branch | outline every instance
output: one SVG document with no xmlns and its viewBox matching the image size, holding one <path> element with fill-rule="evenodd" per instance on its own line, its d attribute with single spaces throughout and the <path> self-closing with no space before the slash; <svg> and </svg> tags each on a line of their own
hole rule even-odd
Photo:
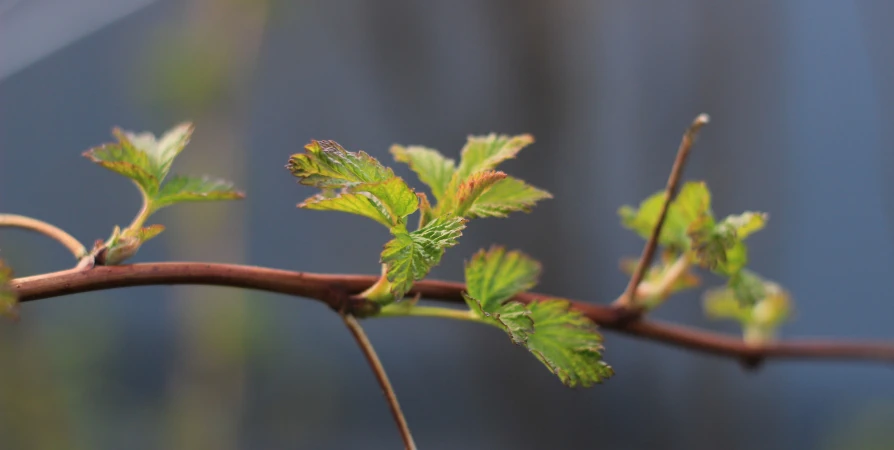
<svg viewBox="0 0 894 450">
<path fill-rule="evenodd" d="M 659 237 L 665 221 L 669 207 L 677 192 L 682 172 L 698 131 L 709 122 L 709 116 L 701 113 L 692 123 L 683 136 L 668 179 L 665 191 L 665 197 L 657 221 L 647 242 L 644 247 L 642 255 L 625 291 L 615 302 L 616 305 L 629 308 L 635 307 L 636 290 L 643 278 L 654 257 Z"/>
<path fill-rule="evenodd" d="M 240 265 L 205 263 L 171 262 L 167 263 L 151 263 L 117 266 L 98 266 L 88 270 L 70 270 L 16 279 L 9 282 L 23 302 L 85 292 L 123 287 L 172 284 L 217 285 L 252 289 L 304 297 L 318 300 L 338 311 L 342 303 L 334 292 L 359 293 L 373 284 L 379 277 L 370 275 L 350 275 L 316 274 Z M 644 319 L 632 320 L 625 311 L 609 306 L 573 301 L 571 307 L 580 311 L 600 326 L 626 334 L 707 353 L 739 359 L 748 365 L 755 365 L 767 358 L 861 360 L 893 363 L 894 359 L 894 343 L 850 341 L 795 340 L 754 345 L 745 344 L 741 339 L 682 326 Z M 409 294 L 435 300 L 463 303 L 461 295 L 466 286 L 460 283 L 430 280 L 417 282 Z M 525 303 L 548 296 L 543 294 L 524 293 L 514 299 Z"/>
<path fill-rule="evenodd" d="M 63 230 L 51 224 L 32 218 L 24 216 L 12 214 L 0 214 L 0 227 L 15 227 L 30 230 L 47 236 L 57 241 L 67 248 L 75 257 L 76 259 L 80 259 L 87 255 L 87 249 L 75 238 Z"/>
<path fill-rule="evenodd" d="M 373 371 L 389 405 L 391 412 L 399 430 L 406 450 L 416 450 L 416 446 L 408 425 L 399 404 L 396 394 L 378 357 L 372 345 L 358 321 L 353 316 L 343 314 L 342 317 L 345 324 L 362 350 L 370 366 Z"/>
</svg>

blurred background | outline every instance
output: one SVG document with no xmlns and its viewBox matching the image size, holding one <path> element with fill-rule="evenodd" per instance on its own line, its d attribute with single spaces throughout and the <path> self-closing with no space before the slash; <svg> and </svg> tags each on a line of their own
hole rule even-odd
<svg viewBox="0 0 894 450">
<path fill-rule="evenodd" d="M 505 170 L 555 194 L 529 215 L 474 222 L 432 276 L 461 280 L 463 259 L 492 242 L 522 249 L 545 263 L 540 291 L 600 303 L 613 299 L 626 284 L 618 259 L 639 254 L 641 240 L 619 226 L 616 209 L 662 189 L 682 131 L 700 111 L 712 114 L 685 175 L 709 182 L 719 216 L 754 208 L 771 213 L 768 229 L 749 239 L 753 269 L 786 285 L 798 302 L 796 319 L 782 329 L 782 337 L 892 338 L 894 251 L 894 27 L 894 3 L 879 1 L 494 1 L 77 0 L 1 0 L 0 5 L 0 210 L 48 220 L 89 243 L 132 219 L 140 200 L 129 182 L 84 160 L 80 152 L 109 140 L 112 126 L 161 133 L 180 121 L 194 120 L 197 132 L 173 172 L 212 174 L 234 180 L 249 194 L 243 202 L 172 207 L 155 216 L 169 231 L 144 247 L 134 261 L 197 260 L 243 263 L 317 272 L 375 273 L 386 231 L 360 217 L 295 209 L 313 190 L 297 185 L 282 165 L 310 139 L 331 139 L 389 162 L 391 143 L 427 145 L 455 157 L 468 134 L 531 132 L 538 140 Z M 401 445 L 384 400 L 358 349 L 336 316 L 318 303 L 277 295 L 209 287 L 149 287 L 78 295 L 26 304 L 19 324 L 0 323 L 0 449 L 392 449 Z M 617 371 L 614 379 L 588 390 L 567 390 L 535 360 L 494 329 L 445 321 L 381 319 L 366 324 L 401 399 L 417 442 L 423 449 L 717 449 L 862 449 L 894 447 L 894 396 L 890 367 L 855 363 L 772 361 L 754 373 L 735 362 L 607 332 L 605 358 Z M 39 236 L 8 229 L 0 234 L 2 254 L 21 276 L 62 269 L 74 264 L 62 246 Z M 672 298 L 655 317 L 736 334 L 736 325 L 706 321 L 696 292 Z"/>
</svg>

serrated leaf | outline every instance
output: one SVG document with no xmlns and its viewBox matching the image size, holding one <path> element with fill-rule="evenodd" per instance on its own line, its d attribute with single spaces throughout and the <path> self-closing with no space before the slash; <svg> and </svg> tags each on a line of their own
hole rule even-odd
<svg viewBox="0 0 894 450">
<path fill-rule="evenodd" d="M 420 216 L 419 221 L 418 228 L 422 228 L 424 227 L 435 218 L 435 213 L 425 194 L 418 191 L 416 194 L 419 200 L 419 204 Z"/>
<path fill-rule="evenodd" d="M 323 189 L 333 189 L 342 188 L 364 183 L 381 183 L 394 177 L 393 171 L 383 166 L 374 158 L 362 151 L 356 152 L 350 152 L 346 150 L 337 143 L 329 140 L 314 140 L 305 146 L 306 153 L 292 155 L 287 166 L 294 176 L 298 177 L 301 184 L 317 187 Z"/>
<path fill-rule="evenodd" d="M 484 311 L 484 306 L 479 300 L 470 296 L 465 291 L 462 294 L 465 301 L 472 311 L 473 311 L 480 317 L 491 322 L 507 332 L 513 343 L 520 345 L 524 345 L 528 339 L 528 335 L 534 331 L 533 322 L 530 317 L 530 313 L 524 305 L 518 302 L 511 302 L 501 305 L 489 305 L 491 311 Z"/>
<path fill-rule="evenodd" d="M 498 135 L 492 133 L 486 136 L 470 136 L 461 152 L 461 162 L 451 180 L 450 186 L 454 189 L 460 185 L 474 173 L 481 171 L 494 169 L 498 164 L 508 159 L 514 158 L 520 150 L 534 141 L 531 135 L 525 134 L 516 136 Z"/>
<path fill-rule="evenodd" d="M 789 294 L 776 283 L 765 280 L 747 270 L 730 279 L 726 287 L 708 290 L 703 297 L 703 307 L 707 316 L 713 319 L 730 319 L 739 322 L 742 326 L 746 342 L 756 344 L 772 339 L 776 330 L 791 314 L 792 304 Z"/>
<path fill-rule="evenodd" d="M 152 165 L 146 153 L 136 149 L 123 133 L 119 135 L 119 142 L 106 144 L 86 151 L 82 154 L 95 163 L 105 168 L 129 178 L 139 187 L 146 197 L 153 197 L 158 191 L 161 180 L 154 175 Z"/>
<path fill-rule="evenodd" d="M 148 132 L 136 133 L 118 130 L 115 131 L 120 140 L 123 135 L 139 151 L 145 153 L 151 163 L 151 173 L 161 181 L 166 177 L 176 156 L 183 150 L 188 143 L 194 130 L 193 124 L 188 123 L 182 123 L 167 131 L 162 137 L 157 139 L 153 134 Z"/>
<path fill-rule="evenodd" d="M 153 211 L 178 203 L 185 202 L 231 200 L 244 198 L 244 193 L 236 190 L 231 182 L 206 177 L 186 176 L 177 175 L 164 184 L 152 201 L 152 207 Z"/>
<path fill-rule="evenodd" d="M 458 216 L 466 216 L 469 210 L 484 193 L 497 183 L 507 178 L 507 175 L 503 172 L 488 170 L 477 172 L 472 175 L 459 186 L 456 192 L 452 212 Z"/>
<path fill-rule="evenodd" d="M 541 200 L 552 198 L 550 193 L 532 186 L 519 179 L 511 177 L 507 177 L 494 184 L 477 198 L 466 213 L 468 218 L 479 218 L 492 217 L 505 218 L 509 213 L 518 211 L 529 212 L 536 203 Z"/>
<path fill-rule="evenodd" d="M 424 278 L 430 269 L 439 263 L 445 248 L 455 245 L 465 225 L 465 219 L 453 217 L 439 217 L 428 223 L 425 227 L 409 233 L 399 233 L 390 241 L 386 244 L 381 256 L 381 262 L 387 265 L 387 280 L 392 283 L 392 291 L 394 298 L 399 300 L 411 288 L 414 281 Z"/>
<path fill-rule="evenodd" d="M 602 360 L 602 339 L 595 324 L 579 312 L 570 309 L 570 304 L 567 300 L 553 299 L 532 302 L 527 305 L 535 330 L 527 335 L 526 347 L 536 357 L 568 387 L 588 387 L 600 383 L 614 374 L 613 369 Z"/>
<path fill-rule="evenodd" d="M 11 268 L 6 265 L 4 261 L 0 260 L 0 316 L 4 316 L 16 320 L 19 318 L 19 308 L 18 297 L 15 290 L 11 287 L 9 283 L 13 278 L 13 272 Z"/>
<path fill-rule="evenodd" d="M 306 200 L 297 206 L 303 208 L 317 210 L 329 210 L 347 212 L 368 217 L 390 228 L 404 224 L 404 218 L 418 209 L 419 201 L 415 193 L 406 184 L 402 179 L 395 177 L 380 183 L 365 183 L 346 188 L 343 192 L 333 197 L 327 197 L 323 195 L 317 195 Z"/>
<path fill-rule="evenodd" d="M 418 146 L 403 147 L 395 144 L 390 150 L 396 161 L 406 163 L 417 175 L 422 182 L 429 186 L 435 199 L 440 202 L 444 199 L 447 188 L 456 170 L 455 161 L 444 156 L 436 150 Z"/>
<path fill-rule="evenodd" d="M 705 182 L 686 182 L 675 199 L 669 206 L 664 224 L 659 239 L 659 244 L 683 250 L 688 250 L 690 246 L 689 227 L 697 220 L 714 220 L 710 207 L 711 197 Z M 661 191 L 642 201 L 638 209 L 628 206 L 621 207 L 618 212 L 624 226 L 635 231 L 644 239 L 648 239 L 657 223 L 660 210 L 665 198 L 665 192 Z"/>
<path fill-rule="evenodd" d="M 734 231 L 738 239 L 745 239 L 750 235 L 764 228 L 767 218 L 767 214 L 759 212 L 747 211 L 738 215 L 731 215 L 725 218 L 717 227 L 726 228 Z"/>
<path fill-rule="evenodd" d="M 692 240 L 692 246 L 699 264 L 719 274 L 727 276 L 732 276 L 737 273 L 747 264 L 748 254 L 743 239 L 764 227 L 766 219 L 766 214 L 751 212 L 747 212 L 740 215 L 731 215 L 719 223 L 715 224 L 713 218 L 696 220 L 690 227 L 690 236 Z"/>
<path fill-rule="evenodd" d="M 469 295 L 480 302 L 482 311 L 489 313 L 496 312 L 503 303 L 519 293 L 533 288 L 536 284 L 541 271 L 541 266 L 537 261 L 518 251 L 506 251 L 504 247 L 494 246 L 487 251 L 479 250 L 465 266 L 465 278 Z"/>
</svg>

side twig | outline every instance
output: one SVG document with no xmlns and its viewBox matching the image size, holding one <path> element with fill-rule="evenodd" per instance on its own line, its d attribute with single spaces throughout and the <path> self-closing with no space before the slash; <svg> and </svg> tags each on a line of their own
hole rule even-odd
<svg viewBox="0 0 894 450">
<path fill-rule="evenodd" d="M 666 218 L 669 206 L 677 192 L 682 172 L 698 131 L 709 122 L 709 116 L 701 113 L 693 122 L 684 134 L 680 144 L 666 185 L 664 201 L 660 210 L 657 223 L 645 245 L 637 266 L 623 294 L 615 301 L 615 305 L 630 309 L 636 308 L 636 291 L 653 259 L 657 248 L 658 240 Z"/>
<path fill-rule="evenodd" d="M 12 214 L 0 214 L 0 227 L 15 227 L 30 230 L 47 236 L 59 242 L 64 246 L 79 260 L 88 254 L 87 249 L 75 238 L 63 230 L 53 225 L 43 221 L 29 217 Z"/>
<path fill-rule="evenodd" d="M 113 266 L 98 266 L 88 270 L 70 270 L 14 279 L 9 284 L 24 302 L 85 292 L 133 286 L 181 284 L 239 287 L 316 299 L 339 311 L 340 305 L 332 299 L 332 290 L 343 290 L 350 295 L 358 294 L 377 281 L 378 276 L 366 275 L 317 274 L 241 265 L 188 262 L 169 262 Z M 828 340 L 793 340 L 753 345 L 744 343 L 741 338 L 645 319 L 633 321 L 615 307 L 572 300 L 571 306 L 602 327 L 657 342 L 721 356 L 731 357 L 753 364 L 767 358 L 786 359 L 861 360 L 894 363 L 894 342 L 879 342 Z M 416 283 L 408 295 L 418 295 L 427 299 L 463 303 L 462 293 L 466 286 L 461 283 L 432 280 L 424 280 Z M 519 302 L 527 303 L 550 295 L 531 293 L 525 293 L 515 297 Z"/>
<path fill-rule="evenodd" d="M 409 428 L 398 401 L 396 394 L 380 361 L 375 350 L 358 321 L 351 315 L 343 313 L 342 317 L 345 324 L 363 352 L 366 359 L 375 375 L 389 405 L 390 410 L 400 432 L 406 450 L 416 450 L 416 446 Z"/>
</svg>

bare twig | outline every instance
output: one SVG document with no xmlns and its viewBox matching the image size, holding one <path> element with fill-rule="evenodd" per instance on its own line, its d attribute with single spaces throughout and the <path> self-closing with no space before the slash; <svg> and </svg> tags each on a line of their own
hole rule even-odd
<svg viewBox="0 0 894 450">
<path fill-rule="evenodd" d="M 88 254 L 85 247 L 75 238 L 63 230 L 51 224 L 30 217 L 12 214 L 0 214 L 0 227 L 14 227 L 26 229 L 45 235 L 57 241 L 67 248 L 77 259 L 80 259 Z"/>
<path fill-rule="evenodd" d="M 406 450 L 416 450 L 416 446 L 409 428 L 398 401 L 396 394 L 380 361 L 375 350 L 358 321 L 351 315 L 343 313 L 342 317 L 347 327 L 363 352 L 385 396 L 394 419 L 400 432 Z"/>
<path fill-rule="evenodd" d="M 654 257 L 660 234 L 666 218 L 668 209 L 677 192 L 682 172 L 698 131 L 709 122 L 709 116 L 701 113 L 693 122 L 683 135 L 680 145 L 666 185 L 664 201 L 660 210 L 658 219 L 647 242 L 644 247 L 641 257 L 625 291 L 615 302 L 618 307 L 636 308 L 636 290 L 643 278 Z"/>
<path fill-rule="evenodd" d="M 377 276 L 357 275 L 316 274 L 240 265 L 206 263 L 174 262 L 168 263 L 152 263 L 118 266 L 98 266 L 86 271 L 71 270 L 15 279 L 10 282 L 23 302 L 91 291 L 133 286 L 174 284 L 217 285 L 246 288 L 305 297 L 318 300 L 337 310 L 341 307 L 332 298 L 331 291 L 340 289 L 351 295 L 359 293 L 377 281 Z M 571 305 L 602 327 L 642 338 L 721 356 L 731 357 L 753 364 L 767 358 L 861 360 L 894 363 L 894 342 L 873 342 L 826 340 L 794 340 L 754 345 L 745 344 L 740 338 L 644 319 L 632 321 L 623 312 L 610 306 L 574 301 Z M 463 302 L 461 294 L 466 286 L 460 283 L 430 280 L 423 280 L 415 284 L 409 295 L 418 295 L 427 299 Z M 527 293 L 514 297 L 519 301 L 527 303 L 550 295 Z"/>
</svg>

